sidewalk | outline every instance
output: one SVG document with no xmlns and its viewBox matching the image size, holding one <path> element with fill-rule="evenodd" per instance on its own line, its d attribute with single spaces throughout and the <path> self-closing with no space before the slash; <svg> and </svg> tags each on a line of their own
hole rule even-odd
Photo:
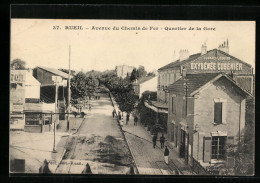
<svg viewBox="0 0 260 183">
<path fill-rule="evenodd" d="M 54 135 L 53 131 L 49 132 L 39 133 L 30 133 L 22 131 L 14 131 L 10 130 L 10 160 L 15 159 L 25 159 L 25 173 L 39 173 L 39 168 L 42 164 L 45 159 L 50 162 L 57 162 L 55 163 L 49 163 L 49 167 L 52 172 L 56 172 L 55 171 L 65 152 L 65 146 L 69 137 L 69 135 L 73 133 L 80 125 L 82 121 L 82 118 L 78 118 L 70 117 L 70 121 L 75 124 L 75 130 L 69 131 L 71 132 L 66 132 L 67 122 L 66 120 L 61 120 L 58 129 L 57 127 L 55 142 L 56 140 L 56 147 L 57 153 L 53 153 Z"/>
<path fill-rule="evenodd" d="M 131 150 L 137 166 L 138 170 L 140 174 L 167 175 L 174 175 L 178 172 L 187 175 L 193 175 L 193 174 L 189 167 L 185 164 L 183 159 L 179 158 L 177 153 L 175 149 L 170 149 L 169 147 L 170 152 L 169 159 L 169 166 L 164 161 L 164 149 L 159 148 L 161 142 L 157 141 L 157 145 L 155 149 L 153 148 L 152 141 L 152 137 L 149 132 L 145 130 L 146 129 L 142 126 L 138 120 L 138 125 L 134 126 L 133 116 L 131 116 L 127 126 L 126 124 L 126 115 L 124 115 L 124 124 L 122 128 L 124 131 L 126 138 Z M 114 102 L 116 111 L 118 112 L 118 106 Z"/>
</svg>

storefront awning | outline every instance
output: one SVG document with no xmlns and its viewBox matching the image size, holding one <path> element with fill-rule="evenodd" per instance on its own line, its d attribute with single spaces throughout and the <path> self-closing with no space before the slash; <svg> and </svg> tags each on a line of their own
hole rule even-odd
<svg viewBox="0 0 260 183">
<path fill-rule="evenodd" d="M 165 106 L 162 107 L 154 105 L 154 102 L 158 102 L 156 101 L 151 101 L 149 104 L 148 101 L 145 101 L 144 103 L 146 107 L 150 108 L 151 109 L 156 112 L 168 114 L 168 108 L 165 108 Z"/>
<path fill-rule="evenodd" d="M 24 110 L 24 112 L 41 112 L 45 113 L 44 112 L 48 113 L 55 112 L 55 103 L 48 104 L 46 103 L 25 103 Z"/>
</svg>

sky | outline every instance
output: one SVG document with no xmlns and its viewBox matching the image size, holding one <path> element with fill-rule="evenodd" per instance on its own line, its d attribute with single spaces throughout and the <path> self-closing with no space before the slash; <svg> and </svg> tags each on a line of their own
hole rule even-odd
<svg viewBox="0 0 260 183">
<path fill-rule="evenodd" d="M 27 67 L 32 68 L 38 66 L 42 66 L 59 69 L 60 68 L 68 69 L 69 65 L 69 57 L 71 61 L 71 69 L 78 71 L 84 71 L 97 70 L 102 71 L 114 69 L 116 65 L 128 65 L 137 67 L 142 64 L 147 71 L 153 71 L 178 59 L 180 49 L 188 49 L 190 54 L 195 54 L 201 52 L 201 45 L 206 42 L 207 50 L 214 49 L 228 39 L 229 45 L 229 53 L 233 56 L 238 58 L 250 64 L 255 68 L 255 22 L 251 21 L 180 21 L 146 20 L 86 20 L 54 19 L 11 19 L 11 60 L 19 58 L 26 62 Z M 83 30 L 65 29 L 66 26 L 81 26 Z M 113 30 L 113 27 L 118 27 L 120 30 Z M 69 55 L 69 44 L 71 47 L 71 51 Z M 197 27 L 202 29 L 197 31 Z M 190 27 L 195 30 L 189 30 Z M 124 30 L 128 28 L 132 30 Z"/>
</svg>

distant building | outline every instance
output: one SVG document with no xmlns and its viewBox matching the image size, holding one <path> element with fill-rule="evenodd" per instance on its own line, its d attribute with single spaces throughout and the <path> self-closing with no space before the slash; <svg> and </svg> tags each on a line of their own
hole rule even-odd
<svg viewBox="0 0 260 183">
<path fill-rule="evenodd" d="M 231 77 L 224 73 L 202 73 L 200 74 L 187 74 L 168 87 L 169 95 L 169 103 L 167 133 L 169 145 L 177 149 L 180 157 L 185 159 L 186 162 L 192 167 L 196 166 L 196 162 L 200 163 L 204 168 L 218 164 L 224 163 L 232 168 L 234 165 L 234 157 L 227 157 L 227 144 L 235 144 L 241 141 L 243 131 L 245 127 L 246 97 L 251 96 L 249 92 L 239 87 Z"/>
<path fill-rule="evenodd" d="M 135 67 L 126 65 L 122 65 L 120 66 L 116 66 L 116 67 L 115 69 L 118 77 L 125 78 L 127 76 L 131 76 L 131 74 L 133 70 Z"/>
<path fill-rule="evenodd" d="M 46 103 L 54 103 L 55 101 L 55 85 L 53 79 L 52 81 L 52 76 L 59 76 L 63 79 L 63 84 L 66 84 L 68 80 L 69 75 L 66 73 L 59 70 L 45 67 L 39 67 L 41 66 L 34 68 L 33 73 L 34 77 L 41 83 L 41 88 L 40 95 L 41 101 L 43 101 Z M 64 86 L 58 86 L 58 105 L 60 116 L 59 114 L 59 119 L 64 120 L 66 115 L 61 113 L 65 113 L 66 109 L 67 95 L 67 84 L 66 86 L 62 85 Z"/>
<path fill-rule="evenodd" d="M 133 84 L 133 88 L 136 96 L 137 95 L 140 99 L 142 95 L 145 91 L 152 91 L 156 92 L 157 88 L 156 86 L 157 84 L 157 77 L 153 76 L 146 76 L 139 80 L 136 80 Z"/>
</svg>

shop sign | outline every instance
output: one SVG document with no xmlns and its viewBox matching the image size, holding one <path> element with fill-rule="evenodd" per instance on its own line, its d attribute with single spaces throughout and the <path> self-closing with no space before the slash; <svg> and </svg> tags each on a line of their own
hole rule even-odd
<svg viewBox="0 0 260 183">
<path fill-rule="evenodd" d="M 193 70 L 203 70 L 224 71 L 228 70 L 233 71 L 241 71 L 242 69 L 242 64 L 240 63 L 220 62 L 222 63 L 210 62 L 200 62 L 198 63 L 190 63 L 190 69 Z"/>
<path fill-rule="evenodd" d="M 23 104 L 16 103 L 18 104 L 13 103 L 11 106 L 11 111 L 14 112 L 23 112 Z"/>
<path fill-rule="evenodd" d="M 26 71 L 16 70 L 11 70 L 10 77 L 10 83 L 24 83 L 25 81 Z"/>
</svg>

